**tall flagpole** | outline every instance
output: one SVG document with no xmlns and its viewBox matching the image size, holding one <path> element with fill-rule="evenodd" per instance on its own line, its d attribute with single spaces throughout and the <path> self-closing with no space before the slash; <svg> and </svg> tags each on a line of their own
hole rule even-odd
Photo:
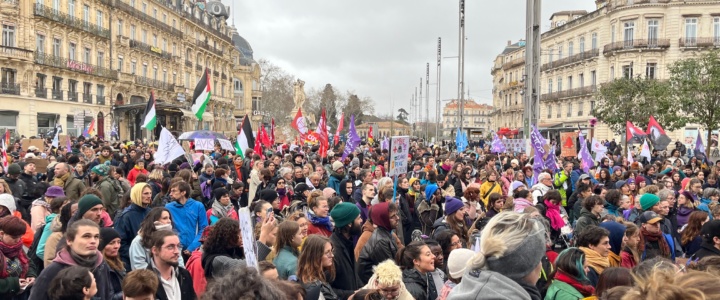
<svg viewBox="0 0 720 300">
<path fill-rule="evenodd" d="M 436 123 L 436 130 L 435 132 L 436 144 L 439 140 L 440 114 L 440 110 L 441 102 L 440 104 L 441 78 L 441 39 L 442 38 L 438 37 L 437 52 L 437 74 L 436 97 L 436 118 L 435 116 Z"/>
<path fill-rule="evenodd" d="M 426 63 L 426 92 L 425 119 L 425 136 L 426 144 L 429 139 L 429 97 L 430 99 L 429 90 L 429 63 Z"/>
<path fill-rule="evenodd" d="M 423 90 L 423 81 L 422 77 L 420 77 L 419 96 L 417 99 L 418 107 L 419 107 L 418 112 L 418 119 L 421 123 L 422 121 L 422 116 Z"/>
<path fill-rule="evenodd" d="M 459 111 L 459 123 L 458 128 L 461 132 L 463 130 L 464 120 L 464 76 L 464 58 L 465 36 L 465 0 L 459 0 L 459 46 L 458 69 L 458 90 L 457 88 L 459 105 L 458 107 Z"/>
</svg>

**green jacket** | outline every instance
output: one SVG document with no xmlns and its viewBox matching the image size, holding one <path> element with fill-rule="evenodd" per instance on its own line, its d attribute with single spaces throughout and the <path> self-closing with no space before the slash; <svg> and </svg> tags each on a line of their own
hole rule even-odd
<svg viewBox="0 0 720 300">
<path fill-rule="evenodd" d="M 273 262 L 277 269 L 280 279 L 287 280 L 289 276 L 293 275 L 297 275 L 297 271 L 298 257 L 294 253 L 288 245 L 279 251 Z"/>
<path fill-rule="evenodd" d="M 582 208 L 580 214 L 579 218 L 577 220 L 574 231 L 576 235 L 580 234 L 584 229 L 592 225 L 596 226 L 600 226 L 600 221 L 599 217 L 590 212 L 586 208 Z"/>
<path fill-rule="evenodd" d="M 570 179 L 570 177 L 566 175 L 564 171 L 559 171 L 561 172 L 556 173 L 554 177 L 554 185 L 556 189 L 561 194 L 562 200 L 562 206 L 565 207 L 567 206 L 567 196 L 569 196 L 566 191 L 565 184 L 569 185 L 571 184 Z"/>
<path fill-rule="evenodd" d="M 564 282 L 557 280 L 553 280 L 552 284 L 549 286 L 544 299 L 547 300 L 576 300 L 585 298 L 583 295 L 570 285 Z"/>
<path fill-rule="evenodd" d="M 0 299 L 14 299 L 13 297 L 20 291 L 19 277 L 7 277 L 5 278 L 0 278 Z M 36 268 L 32 260 L 29 260 L 29 264 L 27 273 L 26 273 L 25 277 L 37 277 Z"/>
</svg>

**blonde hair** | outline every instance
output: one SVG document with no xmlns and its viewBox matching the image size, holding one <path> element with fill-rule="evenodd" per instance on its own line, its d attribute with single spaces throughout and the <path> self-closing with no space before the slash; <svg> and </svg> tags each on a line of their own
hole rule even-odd
<svg viewBox="0 0 720 300">
<path fill-rule="evenodd" d="M 531 219 L 529 214 L 523 214 L 507 211 L 496 215 L 490 220 L 481 233 L 480 250 L 468 263 L 471 269 L 482 269 L 486 264 L 487 258 L 501 258 L 507 253 L 521 247 L 527 236 L 542 230 L 539 223 Z"/>
<path fill-rule="evenodd" d="M 398 267 L 392 259 L 387 260 L 382 262 L 373 268 L 374 272 L 373 276 L 378 285 L 392 286 L 402 282 L 403 278 L 402 272 L 399 266 Z"/>
<path fill-rule="evenodd" d="M 635 276 L 636 282 L 635 286 L 621 298 L 623 300 L 648 299 L 663 300 L 681 299 L 688 300 L 695 300 L 716 299 L 720 298 L 720 285 L 716 285 L 720 278 L 712 273 L 696 271 L 691 271 L 679 277 L 675 271 L 655 268 L 647 278 L 643 278 Z"/>
<path fill-rule="evenodd" d="M 154 180 L 158 181 L 162 181 L 162 180 L 164 177 L 162 169 L 158 168 L 155 168 L 148 176 L 148 178 Z"/>
</svg>

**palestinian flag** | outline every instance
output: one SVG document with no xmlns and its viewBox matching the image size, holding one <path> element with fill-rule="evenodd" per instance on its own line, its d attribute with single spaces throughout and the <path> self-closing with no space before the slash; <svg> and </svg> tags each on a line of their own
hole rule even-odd
<svg viewBox="0 0 720 300">
<path fill-rule="evenodd" d="M 253 133 L 250 121 L 246 114 L 242 122 L 241 128 L 238 134 L 237 139 L 235 144 L 236 154 L 241 156 L 241 157 L 245 158 L 244 151 L 252 145 L 254 148 L 255 142 L 255 138 L 253 137 Z"/>
<path fill-rule="evenodd" d="M 151 131 L 155 129 L 156 125 L 156 116 L 155 101 L 154 92 L 151 92 L 151 94 L 144 113 L 144 120 L 142 125 L 141 128 L 145 128 Z"/>
<path fill-rule="evenodd" d="M 202 116 L 210 99 L 211 95 L 211 89 L 209 73 L 206 68 L 205 73 L 198 83 L 194 91 L 192 104 L 191 109 L 194 114 L 198 119 L 202 121 Z"/>
</svg>

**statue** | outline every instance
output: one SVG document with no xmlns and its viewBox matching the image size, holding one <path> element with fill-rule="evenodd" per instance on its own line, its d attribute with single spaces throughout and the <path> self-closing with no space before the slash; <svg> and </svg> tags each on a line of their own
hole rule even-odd
<svg viewBox="0 0 720 300">
<path fill-rule="evenodd" d="M 294 94 L 293 98 L 295 105 L 293 109 L 295 112 L 298 110 L 303 106 L 306 99 L 306 95 L 304 91 L 304 84 L 305 82 L 299 79 L 297 79 L 293 86 L 294 86 Z"/>
</svg>

